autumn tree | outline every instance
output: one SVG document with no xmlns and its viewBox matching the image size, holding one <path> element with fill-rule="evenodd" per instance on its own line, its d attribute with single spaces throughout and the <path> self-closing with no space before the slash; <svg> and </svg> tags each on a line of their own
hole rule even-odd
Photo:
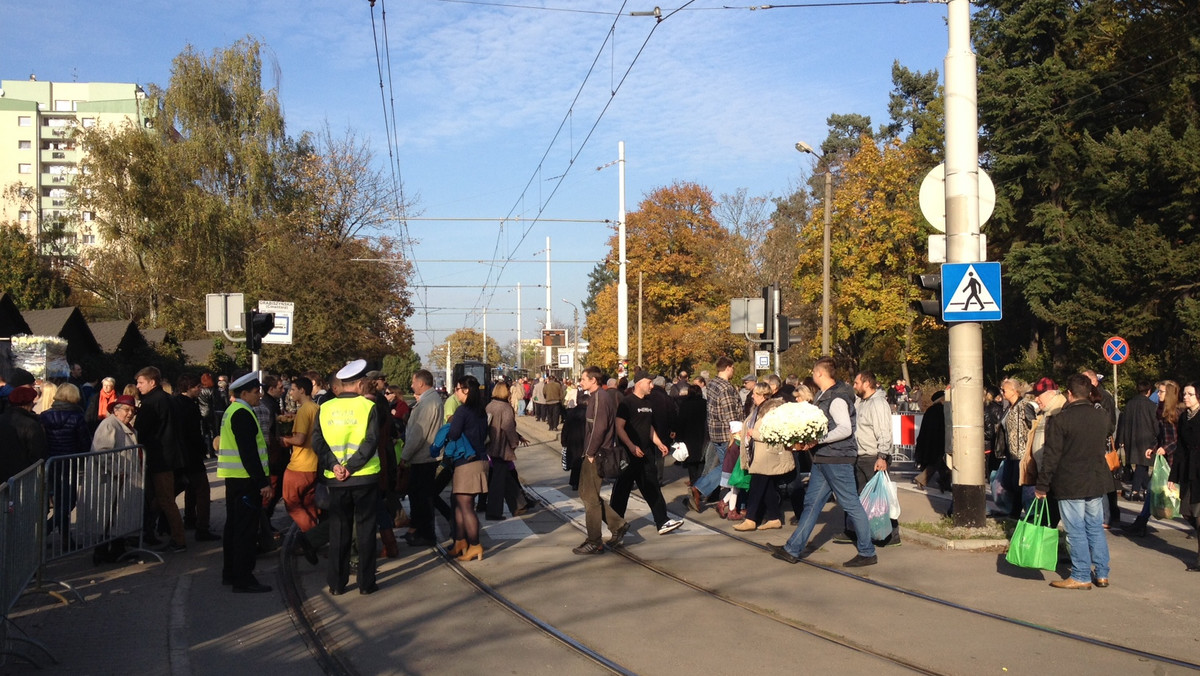
<svg viewBox="0 0 1200 676">
<path fill-rule="evenodd" d="M 912 342 L 910 330 L 916 319 L 909 305 L 919 292 L 910 280 L 913 274 L 925 271 L 925 227 L 918 218 L 917 194 L 922 167 L 919 150 L 895 140 L 878 147 L 871 137 L 863 135 L 858 150 L 843 164 L 834 196 L 831 247 L 832 311 L 831 322 L 832 342 L 835 353 L 851 370 L 863 363 L 896 365 L 925 359 L 919 343 Z M 803 303 L 818 304 L 822 291 L 822 261 L 823 211 L 816 210 L 801 234 L 800 258 L 796 273 L 796 285 Z M 818 341 L 813 342 L 812 355 L 816 356 Z"/>
<path fill-rule="evenodd" d="M 429 354 L 429 362 L 436 368 L 441 368 L 446 362 L 447 349 L 449 349 L 451 365 L 466 360 L 479 360 L 492 365 L 501 363 L 500 347 L 492 335 L 487 336 L 487 351 L 484 355 L 484 337 L 482 333 L 468 328 L 463 328 L 452 333 L 442 342 L 434 347 Z"/>
<path fill-rule="evenodd" d="M 329 369 L 358 357 L 377 359 L 411 348 L 411 335 L 405 320 L 412 314 L 406 291 L 408 269 L 400 243 L 386 235 L 387 227 L 406 211 L 397 187 L 375 169 L 369 145 L 352 132 L 337 135 L 328 127 L 293 138 L 284 134 L 284 121 L 275 92 L 263 83 L 263 46 L 250 38 L 205 55 L 189 47 L 174 60 L 168 87 L 150 86 L 151 99 L 161 102 L 149 130 L 136 124 L 82 130 L 80 139 L 88 151 L 75 187 L 78 208 L 94 212 L 107 245 L 81 260 L 71 274 L 82 303 L 98 308 L 93 314 L 107 318 L 131 318 L 143 325 L 167 327 L 183 338 L 202 334 L 206 293 L 241 291 L 251 303 L 261 300 L 292 301 L 296 306 L 293 345 L 264 347 L 262 364 L 273 369 Z M 398 263 L 366 262 L 384 258 Z"/>
<path fill-rule="evenodd" d="M 643 272 L 643 356 L 644 366 L 656 370 L 668 371 L 682 365 L 713 360 L 719 355 L 744 349 L 728 331 L 728 289 L 720 274 L 721 248 L 733 245 L 729 234 L 714 217 L 715 202 L 707 189 L 694 183 L 678 183 L 652 191 L 640 204 L 638 210 L 628 214 L 626 228 L 628 273 L 632 278 Z M 589 362 L 610 370 L 616 363 L 616 283 L 610 283 L 596 298 L 596 311 L 588 315 Z M 608 260 L 615 261 L 618 244 L 615 236 L 610 241 L 612 252 Z M 636 298 L 631 298 L 630 317 L 636 317 Z"/>
</svg>

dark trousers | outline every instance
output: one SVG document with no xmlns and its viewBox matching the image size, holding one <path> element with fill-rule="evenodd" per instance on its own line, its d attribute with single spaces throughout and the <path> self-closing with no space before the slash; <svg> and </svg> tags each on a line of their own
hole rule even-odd
<svg viewBox="0 0 1200 676">
<path fill-rule="evenodd" d="M 188 485 L 185 489 L 185 520 L 193 524 L 198 531 L 210 531 L 211 492 L 206 469 L 202 467 L 187 472 Z"/>
<path fill-rule="evenodd" d="M 628 468 L 616 479 L 610 498 L 610 506 L 619 516 L 624 517 L 632 489 L 635 484 L 651 509 L 656 527 L 661 527 L 668 519 L 665 503 L 657 478 L 657 470 L 654 461 L 648 457 L 638 457 L 630 452 Z"/>
<path fill-rule="evenodd" d="M 503 517 L 503 506 L 507 503 L 510 513 L 515 515 L 518 509 L 518 502 L 519 484 L 516 477 L 515 472 L 507 461 L 492 459 L 489 471 L 486 517 L 495 520 Z"/>
<path fill-rule="evenodd" d="M 359 564 L 357 574 L 357 581 L 360 589 L 374 586 L 376 571 L 376 526 L 379 498 L 379 490 L 376 484 L 346 487 L 330 486 L 331 515 L 329 568 L 327 574 L 327 582 L 332 589 L 344 589 L 348 582 L 352 535 L 356 532 Z"/>
<path fill-rule="evenodd" d="M 544 404 L 545 416 L 549 430 L 553 431 L 558 429 L 560 418 L 562 410 L 561 401 Z"/>
<path fill-rule="evenodd" d="M 1149 488 L 1150 470 L 1150 466 L 1140 465 L 1135 465 L 1134 472 L 1131 484 L 1131 491 L 1137 493 L 1147 493 Z"/>
<path fill-rule="evenodd" d="M 777 519 L 782 520 L 781 496 L 780 485 L 790 483 L 795 475 L 793 471 L 782 475 L 769 475 L 751 474 L 751 481 L 746 500 L 746 518 L 758 524 Z"/>
<path fill-rule="evenodd" d="M 415 532 L 417 537 L 435 540 L 433 499 L 438 463 L 434 462 L 411 464 L 408 490 L 411 510 L 410 523 Z"/>
<path fill-rule="evenodd" d="M 260 491 L 254 488 L 249 478 L 225 478 L 226 504 L 226 517 L 223 533 L 223 564 L 222 577 L 233 585 L 240 586 L 258 584 L 253 574 L 257 552 L 257 538 L 262 500 Z"/>
</svg>

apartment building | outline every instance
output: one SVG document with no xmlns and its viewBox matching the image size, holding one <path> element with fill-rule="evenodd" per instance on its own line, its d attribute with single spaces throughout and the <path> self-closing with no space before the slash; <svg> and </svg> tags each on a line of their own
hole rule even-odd
<svg viewBox="0 0 1200 676">
<path fill-rule="evenodd" d="M 94 213 L 75 213 L 69 191 L 85 151 L 74 141 L 74 130 L 98 125 L 121 124 L 131 120 L 146 126 L 154 110 L 141 87 L 130 83 L 91 83 L 39 81 L 31 75 L 28 80 L 0 80 L 0 222 L 18 222 L 28 235 L 36 238 L 43 253 L 77 255 L 87 247 L 101 244 L 99 234 L 92 224 Z M 62 237 L 51 239 L 61 225 Z"/>
</svg>

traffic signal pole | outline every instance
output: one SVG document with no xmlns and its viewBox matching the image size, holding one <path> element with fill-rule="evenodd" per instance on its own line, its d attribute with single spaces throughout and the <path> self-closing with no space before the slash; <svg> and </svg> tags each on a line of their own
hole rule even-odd
<svg viewBox="0 0 1200 676">
<path fill-rule="evenodd" d="M 970 0 L 948 0 L 948 51 L 945 60 L 945 177 L 947 261 L 951 263 L 978 262 L 980 247 L 977 82 L 977 65 L 970 41 Z M 949 326 L 949 353 L 951 433 L 954 521 L 956 526 L 978 527 L 985 525 L 986 514 L 985 463 L 983 444 L 983 384 L 981 323 L 961 322 Z M 952 294 L 953 289 L 943 289 L 943 293 Z"/>
</svg>

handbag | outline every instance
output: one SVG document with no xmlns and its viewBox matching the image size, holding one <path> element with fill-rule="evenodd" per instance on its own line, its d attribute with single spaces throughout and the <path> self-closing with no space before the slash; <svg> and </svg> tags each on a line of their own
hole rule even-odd
<svg viewBox="0 0 1200 676">
<path fill-rule="evenodd" d="M 1058 529 L 1049 527 L 1048 507 L 1046 498 L 1035 498 L 1024 518 L 1017 524 L 1010 541 L 1006 559 L 1012 565 L 1025 568 L 1048 570 L 1055 570 L 1057 566 L 1059 534 Z"/>
<path fill-rule="evenodd" d="M 598 449 L 595 454 L 595 462 L 598 473 L 602 479 L 616 479 L 629 465 L 626 451 L 619 443 L 610 446 Z"/>
<path fill-rule="evenodd" d="M 319 481 L 315 484 L 314 491 L 314 505 L 321 510 L 330 510 L 332 503 L 329 487 L 323 482 Z"/>
<path fill-rule="evenodd" d="M 1110 445 L 1110 450 L 1105 453 L 1105 460 L 1110 471 L 1111 472 L 1117 471 L 1122 466 L 1119 454 L 1115 447 Z"/>
<path fill-rule="evenodd" d="M 1172 491 L 1167 487 L 1170 468 L 1163 455 L 1156 455 L 1151 480 L 1151 493 L 1150 497 L 1153 516 L 1158 519 L 1170 519 L 1179 515 L 1181 506 L 1178 486 Z"/>
<path fill-rule="evenodd" d="M 742 469 L 741 463 L 739 462 L 734 465 L 729 481 L 729 486 L 743 490 L 748 490 L 750 486 L 751 478 L 750 474 Z"/>
</svg>

